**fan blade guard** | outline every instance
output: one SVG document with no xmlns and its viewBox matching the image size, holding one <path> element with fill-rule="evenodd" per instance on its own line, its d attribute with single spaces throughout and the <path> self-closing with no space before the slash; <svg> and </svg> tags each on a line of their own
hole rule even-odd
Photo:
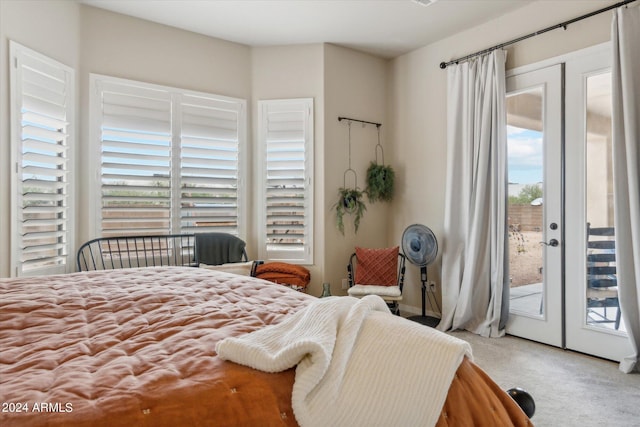
<svg viewBox="0 0 640 427">
<path fill-rule="evenodd" d="M 411 263 L 420 266 L 425 266 L 434 261 L 437 255 L 438 247 L 437 240 L 433 232 L 426 226 L 419 224 L 413 224 L 406 228 L 402 237 L 402 249 L 404 254 Z"/>
</svg>

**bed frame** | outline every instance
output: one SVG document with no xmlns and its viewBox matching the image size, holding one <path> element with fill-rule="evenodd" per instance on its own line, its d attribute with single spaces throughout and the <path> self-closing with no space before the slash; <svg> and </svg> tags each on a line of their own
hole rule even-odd
<svg viewBox="0 0 640 427">
<path fill-rule="evenodd" d="M 195 249 L 195 234 L 173 234 L 171 235 L 125 236 L 96 238 L 85 243 L 80 247 L 77 253 L 77 271 L 103 270 L 125 268 L 164 266 L 191 266 L 196 268 L 199 264 Z"/>
</svg>

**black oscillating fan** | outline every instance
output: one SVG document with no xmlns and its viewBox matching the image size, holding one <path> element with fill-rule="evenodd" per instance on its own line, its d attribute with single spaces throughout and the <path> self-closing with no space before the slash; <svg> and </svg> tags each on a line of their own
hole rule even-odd
<svg viewBox="0 0 640 427">
<path fill-rule="evenodd" d="M 402 236 L 402 250 L 409 262 L 420 267 L 420 273 L 422 285 L 422 316 L 410 316 L 409 319 L 432 327 L 437 325 L 440 319 L 432 317 L 426 315 L 425 307 L 427 291 L 427 266 L 436 259 L 438 248 L 437 240 L 432 230 L 425 226 L 420 224 L 413 224 L 406 228 Z M 435 305 L 440 311 L 435 294 L 433 297 Z M 429 303 L 431 306 L 431 298 L 429 295 Z"/>
</svg>

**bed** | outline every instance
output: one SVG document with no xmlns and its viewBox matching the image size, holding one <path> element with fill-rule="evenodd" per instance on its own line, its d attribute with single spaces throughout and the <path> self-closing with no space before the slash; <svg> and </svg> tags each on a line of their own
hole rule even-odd
<svg viewBox="0 0 640 427">
<path fill-rule="evenodd" d="M 298 426 L 291 404 L 296 369 L 268 373 L 222 359 L 216 355 L 216 344 L 227 337 L 238 337 L 285 321 L 314 302 L 318 298 L 261 279 L 190 267 L 150 267 L 85 272 L 34 278 L 0 279 L 0 426 Z M 513 400 L 470 360 L 466 357 L 458 368 L 437 421 L 437 426 L 460 426 L 531 425 L 530 421 Z"/>
</svg>

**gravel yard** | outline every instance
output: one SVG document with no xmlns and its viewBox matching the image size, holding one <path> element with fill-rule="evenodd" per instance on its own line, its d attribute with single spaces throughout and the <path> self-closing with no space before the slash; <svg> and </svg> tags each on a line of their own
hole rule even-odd
<svg viewBox="0 0 640 427">
<path fill-rule="evenodd" d="M 523 285 L 542 282 L 542 259 L 543 247 L 540 243 L 542 240 L 542 232 L 523 231 L 521 232 L 511 232 L 509 235 L 509 272 L 511 280 L 511 287 L 515 287 Z"/>
</svg>

